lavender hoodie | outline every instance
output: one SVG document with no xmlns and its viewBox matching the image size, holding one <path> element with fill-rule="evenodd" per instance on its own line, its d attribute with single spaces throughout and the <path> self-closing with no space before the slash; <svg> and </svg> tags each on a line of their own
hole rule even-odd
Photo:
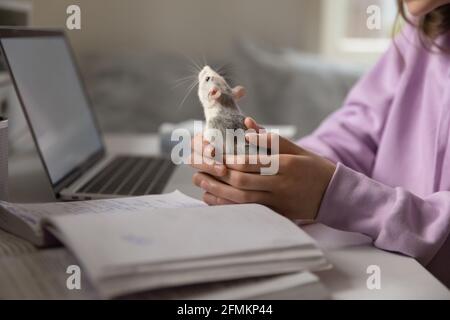
<svg viewBox="0 0 450 320">
<path fill-rule="evenodd" d="M 327 118 L 315 132 L 301 140 L 299 144 L 337 163 L 337 168 L 325 194 L 317 217 L 318 221 L 337 229 L 362 233 L 371 237 L 378 248 L 404 254 L 415 258 L 446 285 L 450 286 L 450 72 L 450 55 L 433 53 L 422 47 L 416 28 L 406 26 L 403 32 L 369 73 L 365 75 L 351 91 L 342 108 Z M 437 42 L 450 44 L 450 34 L 439 38 Z"/>
</svg>

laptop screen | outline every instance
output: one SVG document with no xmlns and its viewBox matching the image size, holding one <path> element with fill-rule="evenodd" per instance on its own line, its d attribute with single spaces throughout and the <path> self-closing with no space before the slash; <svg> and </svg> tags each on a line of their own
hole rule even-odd
<svg viewBox="0 0 450 320">
<path fill-rule="evenodd" d="M 18 91 L 31 126 L 42 157 L 53 185 L 57 183 L 74 169 L 82 164 L 92 156 L 103 149 L 102 140 L 98 131 L 75 66 L 73 62 L 70 50 L 63 36 L 15 37 L 4 38 L 0 40 Z"/>
</svg>

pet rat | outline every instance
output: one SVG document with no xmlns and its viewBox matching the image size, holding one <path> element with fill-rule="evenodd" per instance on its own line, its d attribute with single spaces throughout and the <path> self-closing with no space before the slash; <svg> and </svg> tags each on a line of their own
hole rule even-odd
<svg viewBox="0 0 450 320">
<path fill-rule="evenodd" d="M 209 66 L 205 66 L 200 72 L 198 76 L 199 85 L 198 90 L 199 99 L 203 107 L 206 123 L 206 130 L 211 129 L 218 129 L 222 134 L 224 146 L 226 142 L 226 129 L 238 130 L 239 128 L 246 132 L 247 128 L 244 123 L 245 117 L 236 102 L 246 94 L 244 87 L 238 86 L 231 88 L 223 77 L 216 72 Z M 248 144 L 246 144 L 246 153 L 248 153 Z M 238 148 L 234 148 L 236 154 Z"/>
</svg>

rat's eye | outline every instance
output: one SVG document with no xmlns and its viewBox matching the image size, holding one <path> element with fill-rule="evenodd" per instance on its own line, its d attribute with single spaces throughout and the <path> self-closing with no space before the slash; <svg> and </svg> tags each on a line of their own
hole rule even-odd
<svg viewBox="0 0 450 320">
<path fill-rule="evenodd" d="M 208 75 L 208 77 L 206 77 L 205 81 L 207 82 L 211 79 Z"/>
</svg>

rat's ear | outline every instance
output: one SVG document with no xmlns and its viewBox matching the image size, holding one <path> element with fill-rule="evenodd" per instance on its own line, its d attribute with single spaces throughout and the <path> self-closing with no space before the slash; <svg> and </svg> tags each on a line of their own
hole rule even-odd
<svg viewBox="0 0 450 320">
<path fill-rule="evenodd" d="M 246 95 L 246 89 L 242 86 L 237 86 L 232 89 L 232 93 L 233 97 L 235 100 L 239 100 Z"/>
<path fill-rule="evenodd" d="M 215 87 L 213 88 L 212 88 L 209 94 L 211 98 L 215 100 L 219 99 L 222 93 L 219 88 Z"/>
</svg>

